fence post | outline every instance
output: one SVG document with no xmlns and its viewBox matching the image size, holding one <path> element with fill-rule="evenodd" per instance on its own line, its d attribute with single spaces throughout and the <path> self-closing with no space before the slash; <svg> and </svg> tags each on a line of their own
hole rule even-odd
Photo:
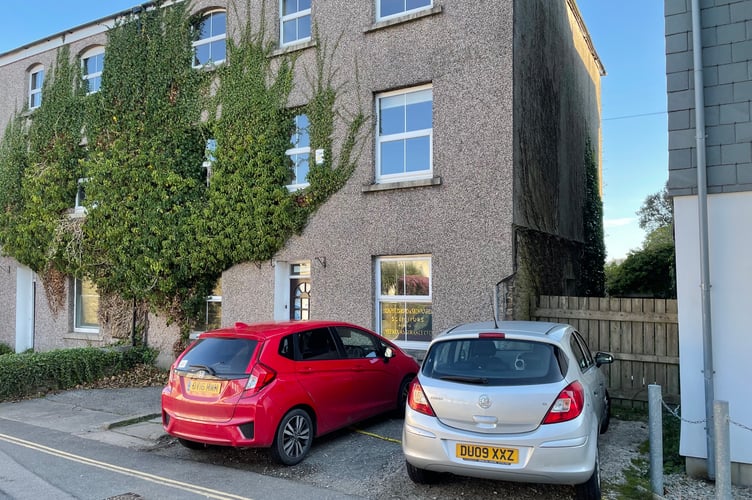
<svg viewBox="0 0 752 500">
<path fill-rule="evenodd" d="M 648 385 L 649 433 L 650 465 L 650 479 L 652 492 L 660 496 L 664 495 L 663 486 L 663 448 L 662 403 L 661 386 L 656 384 L 652 384 Z"/>
<path fill-rule="evenodd" d="M 726 401 L 715 400 L 713 403 L 714 425 L 715 463 L 715 469 L 716 473 L 715 477 L 716 497 L 717 500 L 732 500 L 730 457 L 729 407 L 729 403 Z"/>
</svg>

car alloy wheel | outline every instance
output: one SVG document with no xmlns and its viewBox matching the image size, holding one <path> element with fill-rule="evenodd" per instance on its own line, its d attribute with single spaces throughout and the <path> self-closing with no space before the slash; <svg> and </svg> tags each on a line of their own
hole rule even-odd
<svg viewBox="0 0 752 500">
<path fill-rule="evenodd" d="M 301 409 L 294 409 L 285 415 L 279 425 L 271 451 L 273 458 L 280 463 L 287 465 L 294 465 L 300 463 L 304 458 L 310 449 L 313 436 L 313 428 L 311 419 L 308 413 Z"/>
</svg>

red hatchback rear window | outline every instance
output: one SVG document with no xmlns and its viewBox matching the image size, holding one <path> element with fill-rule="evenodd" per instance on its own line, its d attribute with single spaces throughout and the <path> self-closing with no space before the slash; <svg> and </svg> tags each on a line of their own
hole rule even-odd
<svg viewBox="0 0 752 500">
<path fill-rule="evenodd" d="M 241 376 L 247 373 L 251 357 L 257 345 L 257 341 L 248 339 L 212 337 L 199 340 L 185 355 L 177 366 L 178 370 L 187 372 L 206 371 L 213 375 L 223 377 Z"/>
</svg>

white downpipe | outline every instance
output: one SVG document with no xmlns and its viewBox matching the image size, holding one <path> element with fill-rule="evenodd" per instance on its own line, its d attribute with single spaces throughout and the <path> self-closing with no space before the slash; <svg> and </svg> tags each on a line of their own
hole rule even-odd
<svg viewBox="0 0 752 500">
<path fill-rule="evenodd" d="M 706 163 L 704 100 L 704 89 L 700 0 L 691 0 L 693 49 L 696 145 L 697 157 L 697 186 L 700 244 L 701 290 L 703 354 L 703 366 L 705 397 L 707 465 L 708 479 L 715 479 L 714 410 L 714 372 L 712 346 L 711 309 L 709 258 Z"/>
</svg>

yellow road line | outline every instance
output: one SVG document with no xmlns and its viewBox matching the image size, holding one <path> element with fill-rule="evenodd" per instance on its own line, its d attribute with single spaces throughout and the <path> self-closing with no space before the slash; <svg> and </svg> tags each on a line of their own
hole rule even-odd
<svg viewBox="0 0 752 500">
<path fill-rule="evenodd" d="M 398 444 L 401 444 L 401 440 L 397 439 L 391 438 L 384 436 L 355 428 L 353 430 L 358 433 L 368 436 L 376 438 L 390 442 Z"/>
<path fill-rule="evenodd" d="M 0 433 L 0 440 L 13 444 L 68 460 L 148 481 L 154 483 L 171 487 L 177 489 L 206 496 L 218 500 L 252 500 L 249 498 L 232 494 L 155 475 L 103 462 L 77 455 L 29 441 Z"/>
</svg>

